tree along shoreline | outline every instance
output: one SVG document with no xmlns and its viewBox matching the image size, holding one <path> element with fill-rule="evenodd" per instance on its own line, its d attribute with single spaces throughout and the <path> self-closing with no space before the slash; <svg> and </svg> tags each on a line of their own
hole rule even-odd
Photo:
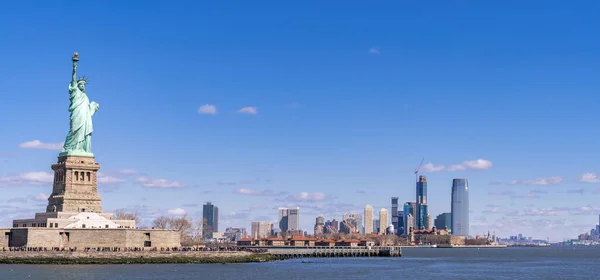
<svg viewBox="0 0 600 280">
<path fill-rule="evenodd" d="M 12 257 L 6 256 L 0 259 L 0 264 L 30 264 L 39 265 L 43 264 L 56 265 L 71 265 L 76 264 L 87 265 L 94 264 L 98 265 L 113 264 L 212 264 L 219 263 L 223 264 L 246 263 L 270 262 L 282 259 L 265 253 L 261 254 L 255 254 L 244 256 L 218 256 L 204 257 L 184 256 L 164 257 L 124 256 L 95 258 L 97 257 L 58 257 L 60 256 L 52 257 L 45 256 L 35 257 Z"/>
</svg>

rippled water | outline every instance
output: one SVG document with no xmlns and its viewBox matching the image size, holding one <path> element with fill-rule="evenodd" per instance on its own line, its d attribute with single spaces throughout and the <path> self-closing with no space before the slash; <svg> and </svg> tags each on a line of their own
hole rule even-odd
<svg viewBox="0 0 600 280">
<path fill-rule="evenodd" d="M 79 265 L 75 266 L 27 265 L 0 265 L 0 279 L 84 279 L 88 280 L 107 279 L 312 279 L 445 279 L 600 279 L 600 247 L 575 248 L 571 247 L 551 247 L 547 248 L 468 249 L 428 249 L 420 248 L 404 249 L 402 258 L 357 258 L 299 259 L 268 263 L 240 264 L 154 265 Z"/>
</svg>

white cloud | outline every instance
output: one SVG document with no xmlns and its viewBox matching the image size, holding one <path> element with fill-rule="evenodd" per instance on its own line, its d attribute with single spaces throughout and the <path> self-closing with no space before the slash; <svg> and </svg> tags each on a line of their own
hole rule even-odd
<svg viewBox="0 0 600 280">
<path fill-rule="evenodd" d="M 198 110 L 198 113 L 203 114 L 215 114 L 217 113 L 217 109 L 215 105 L 210 104 L 207 104 L 200 106 Z"/>
<path fill-rule="evenodd" d="M 481 159 L 469 160 L 463 162 L 463 163 L 446 166 L 442 165 L 436 165 L 432 163 L 428 163 L 424 165 L 421 169 L 421 171 L 426 172 L 436 172 L 445 171 L 452 172 L 474 170 L 485 170 L 490 168 L 494 165 L 491 161 L 479 158 Z"/>
<path fill-rule="evenodd" d="M 442 171 L 446 168 L 444 166 L 440 165 L 435 165 L 432 163 L 428 163 L 424 165 L 420 170 L 424 172 L 437 172 Z"/>
<path fill-rule="evenodd" d="M 117 171 L 121 174 L 127 175 L 131 175 L 139 173 L 137 170 L 129 169 L 124 169 Z"/>
<path fill-rule="evenodd" d="M 174 209 L 169 209 L 168 212 L 169 215 L 178 216 L 182 216 L 186 214 L 186 211 L 182 208 L 176 208 Z"/>
<path fill-rule="evenodd" d="M 20 174 L 2 177 L 0 177 L 0 183 L 4 183 L 8 185 L 24 185 L 31 184 L 36 185 L 52 183 L 54 180 L 54 174 L 47 172 L 26 172 Z"/>
<path fill-rule="evenodd" d="M 177 181 L 171 181 L 163 179 L 154 179 L 146 177 L 140 177 L 136 179 L 136 183 L 137 182 L 141 184 L 145 187 L 152 188 L 181 188 L 185 186 L 181 183 Z"/>
<path fill-rule="evenodd" d="M 512 184 L 533 185 L 553 185 L 560 184 L 564 182 L 564 178 L 560 176 L 555 176 L 551 177 L 545 178 L 540 178 L 531 180 L 517 181 L 518 182 L 511 181 Z"/>
<path fill-rule="evenodd" d="M 125 180 L 116 177 L 106 176 L 101 176 L 99 175 L 98 179 L 98 183 L 106 184 L 110 184 L 122 182 Z"/>
<path fill-rule="evenodd" d="M 323 193 L 319 192 L 311 193 L 306 192 L 302 192 L 291 196 L 288 198 L 294 201 L 320 201 L 325 199 L 326 197 L 327 196 Z"/>
<path fill-rule="evenodd" d="M 36 197 L 35 195 L 35 200 L 40 201 L 44 201 L 48 200 L 49 196 L 49 195 L 43 193 L 39 193 Z"/>
<path fill-rule="evenodd" d="M 380 52 L 378 48 L 374 47 L 373 47 L 369 49 L 368 53 L 373 54 L 380 54 Z"/>
<path fill-rule="evenodd" d="M 237 109 L 237 113 L 253 114 L 251 115 L 258 114 L 257 107 L 244 107 L 238 110 Z"/>
<path fill-rule="evenodd" d="M 248 195 L 255 196 L 276 196 L 285 194 L 285 192 L 279 192 L 277 193 L 273 191 L 268 189 L 259 191 L 246 188 L 240 188 L 233 191 L 234 194 Z"/>
<path fill-rule="evenodd" d="M 19 144 L 20 149 L 21 148 L 38 149 L 57 150 L 61 150 L 63 146 L 63 143 L 44 143 L 39 140 L 34 140 L 32 141 L 31 141 Z"/>
<path fill-rule="evenodd" d="M 579 177 L 580 182 L 592 183 L 596 183 L 600 182 L 600 178 L 598 177 L 596 173 L 584 173 Z"/>
</svg>

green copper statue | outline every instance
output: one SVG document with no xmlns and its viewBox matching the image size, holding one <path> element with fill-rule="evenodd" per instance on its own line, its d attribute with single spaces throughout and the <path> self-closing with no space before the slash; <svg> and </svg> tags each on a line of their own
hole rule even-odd
<svg viewBox="0 0 600 280">
<path fill-rule="evenodd" d="M 90 102 L 85 92 L 85 88 L 87 81 L 84 77 L 77 79 L 76 74 L 79 59 L 76 51 L 72 59 L 73 64 L 72 79 L 69 86 L 69 94 L 70 104 L 69 108 L 70 116 L 70 129 L 67 136 L 60 156 L 70 155 L 83 156 L 93 156 L 91 149 L 91 138 L 93 130 L 92 121 L 92 117 L 99 108 L 99 104 L 95 102 Z"/>
</svg>

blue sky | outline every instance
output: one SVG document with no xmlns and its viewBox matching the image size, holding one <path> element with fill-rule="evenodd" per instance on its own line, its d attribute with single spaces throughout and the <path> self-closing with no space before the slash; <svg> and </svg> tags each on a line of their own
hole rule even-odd
<svg viewBox="0 0 600 280">
<path fill-rule="evenodd" d="M 471 205 L 471 234 L 493 231 L 501 235 L 524 234 L 558 241 L 588 230 L 598 223 L 600 190 L 599 133 L 593 127 L 599 117 L 600 69 L 599 4 L 595 1 L 451 1 L 420 3 L 401 1 L 370 3 L 356 1 L 282 2 L 221 1 L 217 4 L 181 1 L 167 5 L 160 1 L 46 2 L 25 1 L 0 4 L 0 150 L 1 226 L 9 226 L 14 217 L 27 217 L 44 210 L 44 198 L 51 190 L 48 173 L 68 130 L 68 89 L 73 51 L 80 54 L 79 72 L 89 77 L 87 95 L 101 106 L 94 118 L 93 151 L 102 167 L 100 190 L 106 212 L 119 208 L 140 210 L 148 223 L 153 216 L 186 213 L 195 218 L 201 217 L 201 204 L 210 200 L 221 209 L 220 226 L 249 226 L 251 221 L 275 221 L 279 206 L 301 206 L 301 227 L 311 232 L 316 215 L 339 219 L 344 212 L 361 211 L 366 203 L 378 208 L 390 206 L 390 196 L 399 196 L 401 201 L 415 201 L 414 170 L 424 156 L 431 214 L 449 212 L 452 178 L 469 178 Z"/>
</svg>

